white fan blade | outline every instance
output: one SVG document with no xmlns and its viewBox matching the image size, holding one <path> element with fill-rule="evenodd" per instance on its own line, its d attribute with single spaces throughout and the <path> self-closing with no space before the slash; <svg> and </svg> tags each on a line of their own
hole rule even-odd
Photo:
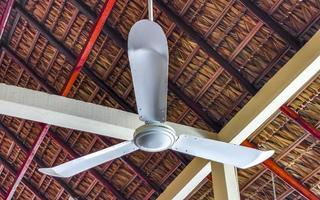
<svg viewBox="0 0 320 200">
<path fill-rule="evenodd" d="M 138 148 L 132 141 L 126 141 L 110 147 L 87 155 L 73 160 L 57 166 L 52 168 L 40 168 L 39 170 L 40 172 L 51 176 L 60 177 L 68 177 L 72 176 L 89 169 L 97 166 L 106 162 L 120 157 L 135 151 L 139 149 Z"/>
<path fill-rule="evenodd" d="M 128 39 L 128 52 L 133 82 L 136 101 L 139 115 L 141 120 L 147 122 L 158 121 L 162 122 L 166 121 L 167 103 L 168 67 L 169 58 L 167 40 L 162 28 L 156 23 L 148 20 L 142 20 L 138 22 L 131 28 Z"/>
<path fill-rule="evenodd" d="M 46 93 L 4 84 L 0 84 L 0 114 L 26 119 L 67 128 L 88 132 L 99 134 L 105 136 L 126 140 L 132 140 L 135 129 L 144 124 L 138 118 L 137 114 L 126 112 L 120 110 L 68 98 L 55 95 L 51 95 Z"/>
<path fill-rule="evenodd" d="M 201 138 L 192 136 L 184 135 L 180 135 L 178 139 L 171 148 L 173 150 L 190 155 L 199 157 L 217 162 L 223 163 L 235 166 L 243 169 L 251 167 L 260 163 L 264 161 L 273 155 L 274 151 L 273 150 L 267 151 L 262 151 L 251 148 L 241 146 L 209 139 Z"/>
</svg>

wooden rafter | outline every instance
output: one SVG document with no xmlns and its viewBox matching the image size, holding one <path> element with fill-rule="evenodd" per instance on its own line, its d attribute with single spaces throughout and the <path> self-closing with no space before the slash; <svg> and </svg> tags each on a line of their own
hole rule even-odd
<svg viewBox="0 0 320 200">
<path fill-rule="evenodd" d="M 23 184 L 24 185 L 30 189 L 34 195 L 38 197 L 40 199 L 48 199 L 42 194 L 40 194 L 36 188 L 37 187 L 34 187 L 25 177 L 22 182 Z M 0 164 L 4 166 L 10 173 L 10 174 L 14 175 L 18 172 L 17 171 L 13 169 L 6 159 L 2 157 L 0 157 Z"/>
<path fill-rule="evenodd" d="M 26 153 L 30 151 L 29 150 L 24 143 L 19 140 L 15 135 L 15 133 L 14 133 L 0 122 L 0 128 L 10 140 L 12 140 L 22 151 Z M 63 180 L 59 178 L 53 177 L 54 180 L 65 189 L 65 191 L 69 193 L 69 195 L 75 199 L 83 199 L 73 191 Z M 37 157 L 35 157 L 34 160 L 37 165 L 41 167 L 45 167 L 46 165 Z"/>
<path fill-rule="evenodd" d="M 196 42 L 200 47 L 222 67 L 231 75 L 239 81 L 249 93 L 253 95 L 257 93 L 257 89 L 247 80 L 226 60 L 215 50 L 207 43 L 205 39 L 204 39 L 191 27 L 182 19 L 165 5 L 161 0 L 155 0 L 155 5 L 161 9 L 171 20 L 177 24 L 177 26 L 187 34 L 188 34 L 190 38 Z"/>
<path fill-rule="evenodd" d="M 318 200 L 319 198 L 312 192 L 307 188 L 304 186 L 296 179 L 283 169 L 272 159 L 269 159 L 263 162 L 263 164 L 264 166 L 274 173 L 283 180 L 289 185 L 296 190 L 302 194 L 302 195 L 310 200 Z M 253 144 L 246 140 L 242 143 L 242 145 L 247 147 L 256 148 Z"/>
<path fill-rule="evenodd" d="M 301 42 L 274 20 L 274 19 L 261 9 L 254 3 L 250 0 L 240 0 L 243 5 L 248 9 L 255 15 L 265 24 L 268 26 L 276 33 L 291 46 L 295 49 L 298 50 L 300 49 L 302 45 Z"/>
</svg>

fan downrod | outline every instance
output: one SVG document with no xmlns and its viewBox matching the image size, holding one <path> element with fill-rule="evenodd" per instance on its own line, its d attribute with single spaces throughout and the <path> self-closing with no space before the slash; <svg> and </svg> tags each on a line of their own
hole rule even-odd
<svg viewBox="0 0 320 200">
<path fill-rule="evenodd" d="M 170 148 L 178 138 L 173 128 L 169 126 L 159 122 L 155 122 L 151 123 L 148 123 L 142 126 L 137 129 L 136 130 L 134 134 L 134 141 L 135 145 L 139 147 L 141 150 L 149 152 L 157 152 L 165 150 Z"/>
</svg>

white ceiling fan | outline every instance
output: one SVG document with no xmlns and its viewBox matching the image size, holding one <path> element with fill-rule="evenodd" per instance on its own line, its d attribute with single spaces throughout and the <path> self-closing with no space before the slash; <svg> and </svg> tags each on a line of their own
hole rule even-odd
<svg viewBox="0 0 320 200">
<path fill-rule="evenodd" d="M 100 106 L 82 102 L 75 100 L 26 89 L 18 88 L 11 86 L 2 85 L 0 89 L 1 100 L 0 113 L 8 115 L 32 120 L 78 130 L 90 132 L 122 139 L 129 139 L 129 140 L 110 147 L 51 168 L 42 168 L 38 171 L 52 176 L 63 177 L 69 177 L 106 162 L 120 157 L 135 151 L 139 149 L 144 151 L 153 152 L 157 152 L 169 149 L 194 156 L 235 166 L 241 168 L 247 168 L 260 163 L 273 155 L 274 151 L 261 151 L 254 149 L 195 136 L 188 134 L 188 131 L 195 131 L 193 127 L 175 129 L 166 123 L 167 101 L 168 63 L 169 59 L 167 41 L 166 37 L 161 27 L 151 20 L 141 20 L 134 25 L 130 31 L 128 41 L 128 51 L 139 118 L 143 122 L 142 126 L 136 127 L 132 139 L 131 136 L 123 136 L 131 133 L 127 126 L 132 127 L 136 122 L 135 115 L 118 110 L 109 108 L 103 108 L 109 115 L 107 120 L 112 121 L 112 114 L 124 116 L 121 118 L 117 117 L 118 122 L 112 122 L 117 125 L 105 127 L 89 118 L 100 112 L 94 110 L 98 108 L 102 110 Z M 78 105 L 80 110 L 75 110 L 73 115 L 67 112 L 74 105 Z M 17 105 L 17 102 L 4 101 L 4 99 L 13 99 L 12 95 L 21 99 Z M 81 107 L 91 109 L 90 113 L 81 113 Z M 32 102 L 32 98 L 37 100 L 44 107 Z M 11 94 L 12 90 L 16 90 L 15 94 Z M 26 107 L 18 107 L 23 104 Z M 95 121 L 100 121 L 105 119 L 98 119 Z M 122 123 L 127 125 L 122 127 Z M 186 131 L 184 134 L 181 130 Z"/>
</svg>

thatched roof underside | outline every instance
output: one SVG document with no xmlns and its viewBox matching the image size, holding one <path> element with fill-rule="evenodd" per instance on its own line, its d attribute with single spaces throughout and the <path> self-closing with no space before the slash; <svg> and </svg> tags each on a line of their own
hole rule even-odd
<svg viewBox="0 0 320 200">
<path fill-rule="evenodd" d="M 90 30 L 105 1 L 87 0 L 24 0 L 17 0 L 11 13 L 1 42 L 0 63 L 0 82 L 55 94 L 60 94 L 69 78 L 77 59 L 90 34 Z M 115 139 L 102 137 L 87 133 L 52 126 L 15 193 L 14 199 L 67 199 L 71 196 L 84 199 L 114 199 L 115 195 L 111 191 L 109 185 L 118 193 L 128 199 L 155 199 L 182 170 L 190 162 L 190 157 L 167 151 L 153 154 L 140 151 L 104 164 L 94 169 L 67 179 L 58 179 L 43 175 L 36 170 L 41 166 L 53 166 L 79 156 L 96 151 L 119 142 Z M 259 90 L 297 51 L 291 44 L 259 19 L 239 1 L 231 0 L 176 0 L 178 1 L 162 1 L 191 27 L 253 86 Z M 188 34 L 184 32 L 161 10 L 155 7 L 155 19 L 165 31 L 168 38 L 170 57 L 169 79 L 177 90 L 169 89 L 168 100 L 168 120 L 175 122 L 209 130 L 215 130 L 204 118 L 197 113 L 183 95 L 199 106 L 206 115 L 221 126 L 227 123 L 248 101 L 252 96 L 239 81 L 224 70 L 217 60 L 208 55 Z M 69 97 L 107 106 L 135 112 L 135 100 L 126 50 L 103 30 L 94 46 L 83 70 L 69 93 Z M 302 182 L 315 193 L 320 195 L 319 180 L 319 163 L 320 153 L 318 141 L 281 113 L 249 139 L 261 149 L 276 149 L 274 158 L 277 163 Z M 14 174 L 18 172 L 42 129 L 42 124 L 6 116 L 2 116 L 0 122 L 0 192 L 6 193 L 14 181 Z M 320 0 L 297 1 L 287 0 L 259 0 L 252 2 L 276 21 L 286 31 L 303 45 L 320 27 Z M 140 19 L 147 18 L 146 1 L 132 0 L 118 0 L 107 22 L 109 28 L 114 30 L 125 43 L 131 26 Z M 247 170 L 239 170 L 240 189 L 242 197 L 250 199 L 272 199 L 272 185 L 270 172 L 261 165 Z M 318 77 L 288 105 L 314 126 L 318 128 L 320 119 L 319 94 L 320 78 Z M 190 195 L 189 199 L 213 199 L 211 180 L 204 180 L 202 184 Z M 288 194 L 282 198 L 292 199 L 303 198 L 280 179 L 275 177 L 277 195 Z M 6 0 L 0 0 L 0 13 L 2 13 Z M 257 174 L 262 174 L 256 180 L 248 184 Z"/>
</svg>

